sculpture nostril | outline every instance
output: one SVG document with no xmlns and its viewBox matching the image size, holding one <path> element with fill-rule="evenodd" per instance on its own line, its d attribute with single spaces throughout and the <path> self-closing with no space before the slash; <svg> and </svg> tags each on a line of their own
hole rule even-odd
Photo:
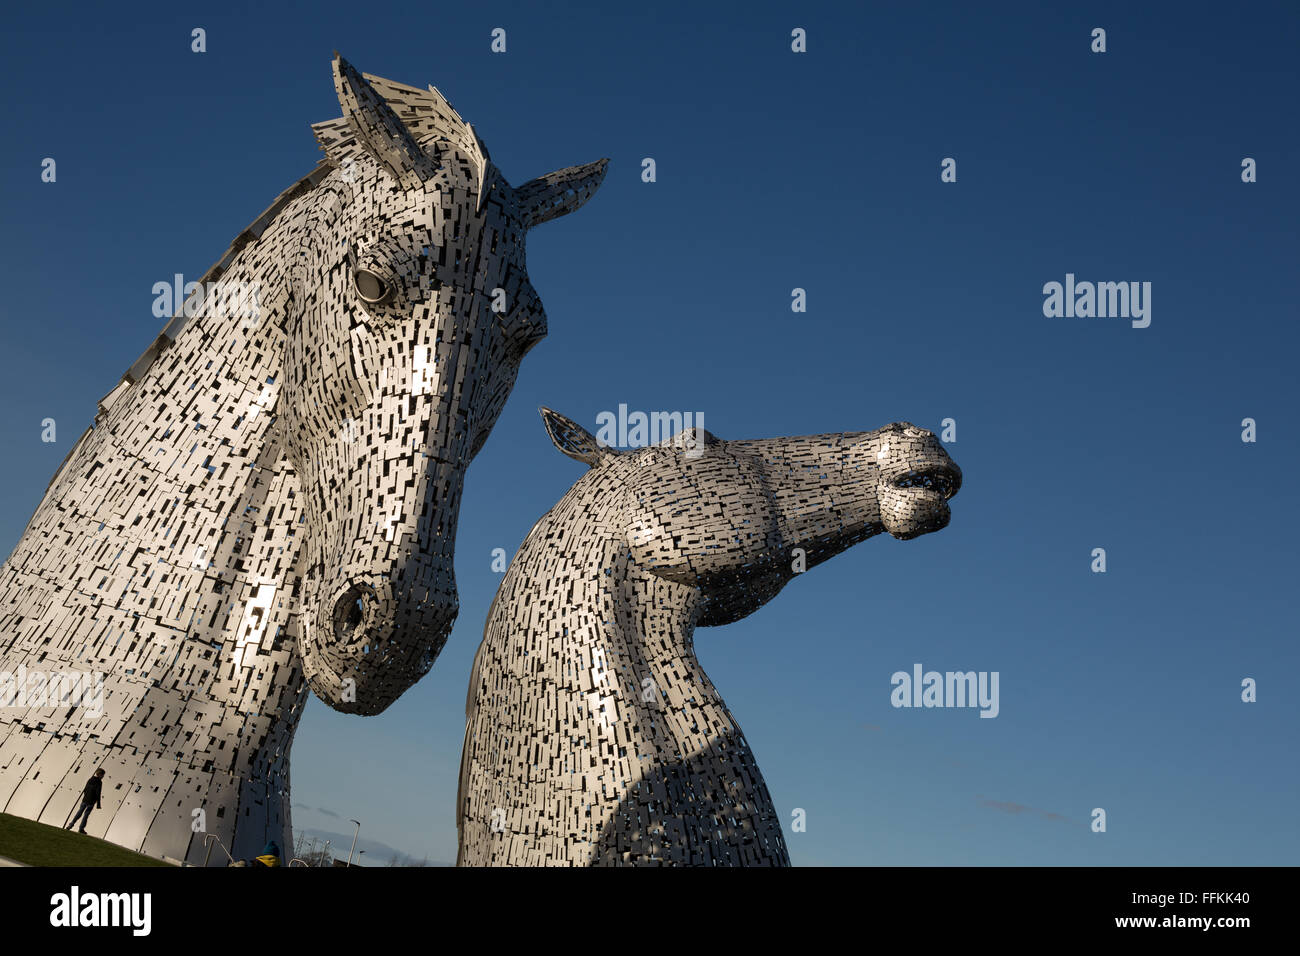
<svg viewBox="0 0 1300 956">
<path fill-rule="evenodd" d="M 370 609 L 375 599 L 373 591 L 365 585 L 351 585 L 335 603 L 332 616 L 334 636 L 336 640 L 346 643 L 350 642 L 362 632 Z"/>
</svg>

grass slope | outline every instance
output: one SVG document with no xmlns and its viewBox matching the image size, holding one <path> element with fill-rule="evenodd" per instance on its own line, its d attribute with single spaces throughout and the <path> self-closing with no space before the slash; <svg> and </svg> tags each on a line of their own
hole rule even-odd
<svg viewBox="0 0 1300 956">
<path fill-rule="evenodd" d="M 138 854 L 102 840 L 6 814 L 0 813 L 0 855 L 32 866 L 51 867 L 159 867 L 172 865 L 163 861 Z"/>
</svg>

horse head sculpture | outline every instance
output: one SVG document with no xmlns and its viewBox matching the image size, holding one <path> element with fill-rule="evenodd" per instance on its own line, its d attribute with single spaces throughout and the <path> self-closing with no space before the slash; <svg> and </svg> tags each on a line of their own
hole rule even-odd
<svg viewBox="0 0 1300 956">
<path fill-rule="evenodd" d="M 648 447 L 623 452 L 603 445 L 572 420 L 543 408 L 547 430 L 561 452 L 591 467 L 529 533 L 507 570 L 493 603 L 471 675 L 457 809 L 461 865 L 785 865 L 789 862 L 781 824 L 749 744 L 695 655 L 694 629 L 732 623 L 766 603 L 800 573 L 883 531 L 902 541 L 940 530 L 950 519 L 949 499 L 960 489 L 962 474 L 933 433 L 901 421 L 873 431 L 725 442 L 698 427 Z"/>
<path fill-rule="evenodd" d="M 326 156 L 314 171 L 280 195 L 198 282 L 187 284 L 170 322 L 103 400 L 95 421 L 68 453 L 0 575 L 0 811 L 60 823 L 91 770 L 106 769 L 102 804 L 87 831 L 141 852 L 197 861 L 208 838 L 249 857 L 269 839 L 289 845 L 289 749 L 310 688 L 334 709 L 363 715 L 380 713 L 428 670 L 447 639 L 458 609 L 452 557 L 465 470 L 494 427 L 526 353 L 547 331 L 545 314 L 524 265 L 527 230 L 581 207 L 603 180 L 606 161 L 561 170 L 511 188 L 476 134 L 439 93 L 364 75 L 336 56 L 332 74 L 343 116 L 313 127 Z M 93 702 L 45 691 L 85 679 L 96 689 Z M 39 694 L 12 678 L 39 675 Z"/>
<path fill-rule="evenodd" d="M 379 712 L 428 671 L 451 630 L 458 608 L 452 556 L 465 469 L 488 437 L 513 387 L 522 358 L 547 332 L 546 316 L 525 268 L 525 235 L 531 227 L 578 208 L 599 187 L 606 161 L 568 169 L 513 189 L 495 167 L 477 135 L 433 88 L 426 92 L 360 74 L 336 56 L 333 77 L 344 117 L 313 127 L 335 171 L 319 186 L 330 198 L 307 222 L 300 258 L 292 265 L 294 307 L 286 318 L 288 339 L 281 413 L 285 450 L 307 493 L 299 642 L 305 676 L 318 696 L 339 710 Z"/>
</svg>

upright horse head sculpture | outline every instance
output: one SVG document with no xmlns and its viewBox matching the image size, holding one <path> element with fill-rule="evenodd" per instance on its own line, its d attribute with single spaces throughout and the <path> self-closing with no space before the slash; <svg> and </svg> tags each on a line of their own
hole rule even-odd
<svg viewBox="0 0 1300 956">
<path fill-rule="evenodd" d="M 561 452 L 592 466 L 530 532 L 509 567 L 493 603 L 471 675 L 457 811 L 460 865 L 788 865 L 781 825 L 749 744 L 694 654 L 694 629 L 737 621 L 772 599 L 797 574 L 882 531 L 904 540 L 945 528 L 962 474 L 932 433 L 901 421 L 874 431 L 746 441 L 722 441 L 698 428 L 655 446 L 625 453 L 603 446 L 573 421 L 544 408 L 546 427 Z"/>
<path fill-rule="evenodd" d="M 150 854 L 201 858 L 205 831 L 246 857 L 271 838 L 288 845 L 288 751 L 309 686 L 335 710 L 378 714 L 427 671 L 447 639 L 457 612 L 453 552 L 464 471 L 490 433 L 513 386 L 521 359 L 547 331 L 545 315 L 525 269 L 524 239 L 529 228 L 579 208 L 601 184 L 606 161 L 561 170 L 512 189 L 475 134 L 441 95 L 364 75 L 336 56 L 334 82 L 343 116 L 313 127 L 327 159 L 277 199 L 194 288 L 165 330 L 102 402 L 96 420 L 69 453 L 0 576 L 0 811 L 60 823 L 93 769 L 105 767 L 104 811 L 90 822 L 89 832 Z M 33 672 L 98 680 L 98 705 L 19 687 L 12 674 Z"/>
</svg>

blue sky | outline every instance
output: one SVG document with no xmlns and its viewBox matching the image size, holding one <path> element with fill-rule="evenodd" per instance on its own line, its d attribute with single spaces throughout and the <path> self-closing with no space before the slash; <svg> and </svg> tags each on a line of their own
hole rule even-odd
<svg viewBox="0 0 1300 956">
<path fill-rule="evenodd" d="M 8 453 L 0 482 L 0 552 L 15 544 L 50 477 L 105 395 L 165 323 L 151 315 L 154 281 L 200 275 L 271 199 L 318 161 L 308 124 L 338 115 L 328 64 L 336 48 L 363 71 L 442 90 L 483 137 L 504 175 L 516 184 L 559 167 L 610 156 L 609 178 L 586 207 L 531 234 L 528 271 L 550 315 L 550 335 L 528 357 L 505 414 L 468 474 L 457 548 L 461 617 L 434 671 L 382 716 L 362 720 L 310 704 L 292 752 L 295 824 L 339 830 L 331 813 L 363 820 L 363 833 L 417 857 L 455 858 L 453 809 L 468 670 L 496 584 L 491 549 L 510 552 L 583 470 L 551 447 L 535 410 L 544 403 L 593 428 L 601 410 L 697 410 L 720 438 L 754 438 L 957 421 L 950 453 L 966 474 L 949 529 L 907 543 L 876 537 L 800 578 L 748 620 L 696 633 L 698 655 L 750 740 L 780 812 L 807 811 L 807 832 L 786 832 L 795 864 L 1293 864 L 1297 861 L 1296 504 L 1287 482 L 1296 474 L 1297 79 L 1300 15 L 1292 3 L 999 5 L 717 4 L 349 4 L 326 2 L 291 12 L 270 4 L 21 6 L 6 15 L 6 131 L 0 151 L 4 300 L 0 307 L 0 439 Z M 928 669 L 1000 672 L 1000 713 L 890 707 L 890 675 L 920 662 Z M 1152 323 L 1044 317 L 1042 286 L 1070 273 L 1082 280 L 1151 282 Z M 208 53 L 189 52 L 193 27 L 206 28 Z M 1089 52 L 1092 28 L 1107 29 L 1107 53 Z M 807 29 L 808 53 L 790 52 L 792 28 Z M 39 181 L 45 156 L 58 160 L 58 183 Z M 57 419 L 59 442 L 39 441 L 44 417 Z M 1258 680 L 1258 703 L 1239 700 L 1244 677 Z M 1106 808 L 1107 833 L 1089 831 L 1092 808 Z M 507 30 L 507 53 L 489 52 L 494 27 Z M 939 182 L 944 157 L 957 160 L 957 183 Z M 1257 160 L 1258 183 L 1241 182 L 1242 158 Z M 807 289 L 808 312 L 790 312 L 794 287 Z M 657 183 L 640 181 L 642 158 L 657 160 Z M 1107 549 L 1107 573 L 1089 571 L 1095 547 Z M 1258 442 L 1240 441 L 1244 417 L 1258 421 Z"/>
</svg>

